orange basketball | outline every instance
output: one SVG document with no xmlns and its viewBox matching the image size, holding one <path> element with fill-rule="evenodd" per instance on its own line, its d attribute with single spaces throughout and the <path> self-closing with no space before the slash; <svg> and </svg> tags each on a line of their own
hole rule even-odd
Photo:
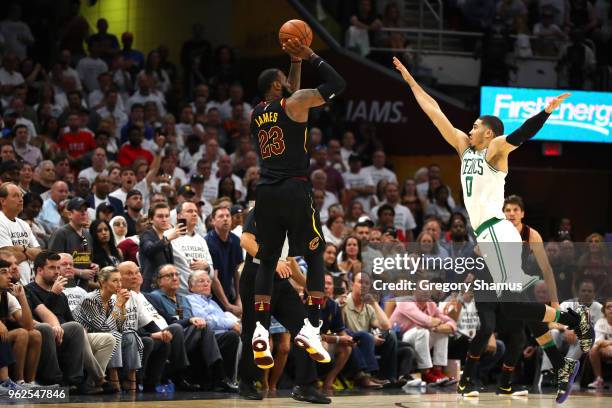
<svg viewBox="0 0 612 408">
<path fill-rule="evenodd" d="M 298 40 L 307 46 L 311 45 L 313 37 L 312 31 L 308 24 L 301 20 L 294 19 L 286 22 L 282 25 L 279 31 L 279 41 L 281 45 L 290 38 L 294 38 Z"/>
</svg>

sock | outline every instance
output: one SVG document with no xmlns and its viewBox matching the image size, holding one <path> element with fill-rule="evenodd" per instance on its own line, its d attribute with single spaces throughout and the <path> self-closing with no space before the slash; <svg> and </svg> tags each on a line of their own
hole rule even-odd
<svg viewBox="0 0 612 408">
<path fill-rule="evenodd" d="M 570 309 L 571 310 L 565 311 L 556 310 L 555 322 L 557 322 L 567 326 L 571 328 L 578 326 L 580 320 L 576 312 Z"/>
<path fill-rule="evenodd" d="M 503 388 L 507 388 L 510 387 L 511 379 L 512 375 L 514 371 L 514 367 L 506 366 L 504 363 L 502 366 L 502 371 L 500 377 L 500 382 L 499 386 Z"/>
<path fill-rule="evenodd" d="M 307 316 L 310 322 L 313 327 L 318 327 L 320 323 L 320 309 L 323 302 L 323 297 L 318 297 L 308 296 L 306 304 L 307 306 Z"/>
<path fill-rule="evenodd" d="M 480 361 L 480 356 L 475 356 L 468 353 L 466 359 L 466 361 L 464 367 L 462 378 L 461 377 L 462 382 L 468 382 L 472 379 L 476 364 Z"/>
<path fill-rule="evenodd" d="M 540 346 L 544 352 L 545 352 L 554 368 L 555 372 L 561 368 L 563 364 L 563 359 L 553 339 L 545 344 Z"/>
<path fill-rule="evenodd" d="M 270 302 L 263 301 L 259 302 L 255 301 L 254 303 L 255 311 L 255 320 L 260 322 L 266 329 L 269 329 L 270 323 Z"/>
</svg>

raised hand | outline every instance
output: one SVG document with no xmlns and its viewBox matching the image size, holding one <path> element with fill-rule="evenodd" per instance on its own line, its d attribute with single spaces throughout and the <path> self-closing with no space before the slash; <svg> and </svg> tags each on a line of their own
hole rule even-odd
<svg viewBox="0 0 612 408">
<path fill-rule="evenodd" d="M 282 50 L 289 54 L 293 58 L 305 60 L 309 58 L 313 53 L 312 49 L 294 38 L 290 38 L 283 42 L 282 46 Z"/>
<path fill-rule="evenodd" d="M 393 62 L 395 66 L 395 68 L 399 71 L 403 78 L 408 84 L 412 86 L 412 84 L 416 82 L 412 76 L 407 69 L 397 57 L 393 57 Z"/>
<path fill-rule="evenodd" d="M 550 114 L 551 113 L 561 105 L 565 99 L 572 95 L 569 93 L 564 93 L 560 95 L 551 100 L 548 104 L 545 109 L 546 112 Z"/>
</svg>

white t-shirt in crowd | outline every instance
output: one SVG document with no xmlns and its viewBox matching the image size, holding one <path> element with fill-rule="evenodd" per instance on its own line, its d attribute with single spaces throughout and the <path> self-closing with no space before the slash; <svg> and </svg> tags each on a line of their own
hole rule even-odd
<svg viewBox="0 0 612 408">
<path fill-rule="evenodd" d="M 87 168 L 80 171 L 78 175 L 78 178 L 86 178 L 92 185 L 94 182 L 96 177 L 101 174 L 104 175 L 108 175 L 108 173 L 106 169 L 104 169 L 100 172 L 98 172 L 91 166 Z"/>
<path fill-rule="evenodd" d="M 471 339 L 473 339 L 480 325 L 480 322 L 475 302 L 473 300 L 470 302 L 463 302 L 461 308 L 459 316 L 457 320 L 457 333 L 466 336 Z M 440 302 L 439 307 L 440 310 L 445 310 L 445 308 L 450 302 Z"/>
<path fill-rule="evenodd" d="M 397 182 L 397 177 L 394 172 L 384 167 L 379 169 L 372 165 L 371 165 L 364 168 L 363 170 L 370 175 L 375 186 L 377 186 L 379 181 L 383 179 L 389 182 Z"/>
<path fill-rule="evenodd" d="M 208 180 L 204 181 L 203 194 L 204 198 L 208 201 L 212 202 L 216 200 L 218 195 L 218 188 L 219 180 L 213 175 L 211 175 Z"/>
<path fill-rule="evenodd" d="M 83 84 L 87 88 L 88 92 L 99 88 L 98 76 L 103 73 L 108 71 L 108 66 L 102 59 L 98 58 L 95 59 L 88 56 L 81 59 L 78 63 L 76 69 Z"/>
<path fill-rule="evenodd" d="M 36 248 L 40 246 L 29 225 L 24 221 L 18 218 L 13 221 L 8 219 L 4 213 L 5 212 L 0 211 L 0 248 L 14 246 L 25 246 L 28 248 Z M 32 268 L 31 261 L 25 260 L 19 264 L 19 271 L 21 276 L 20 283 L 25 286 L 33 280 Z"/>
<path fill-rule="evenodd" d="M 152 319 L 161 330 L 167 329 L 168 324 L 164 318 L 159 313 L 155 308 L 146 298 L 142 293 L 136 293 L 131 290 L 132 299 L 137 305 L 138 309 L 146 311 L 148 315 L 150 315 Z"/>
<path fill-rule="evenodd" d="M 406 232 L 410 231 L 416 228 L 416 223 L 412 214 L 409 208 L 399 203 L 394 206 L 395 213 L 394 222 L 394 226 L 396 229 L 400 229 Z M 376 223 L 378 219 L 377 212 L 381 205 L 387 204 L 384 200 L 381 204 L 373 208 L 370 213 L 370 216 L 373 222 Z"/>
<path fill-rule="evenodd" d="M 345 188 L 350 189 L 368 187 L 375 187 L 375 185 L 370 174 L 363 169 L 361 169 L 358 173 L 354 173 L 350 171 L 346 172 L 342 174 L 345 184 Z M 369 212 L 371 208 L 371 199 L 373 196 L 373 194 L 366 196 L 360 196 L 356 198 L 356 201 L 360 202 L 363 207 L 365 212 Z"/>
<path fill-rule="evenodd" d="M 123 326 L 124 330 L 127 329 L 137 330 L 140 328 L 145 326 L 154 320 L 153 317 L 146 308 L 142 307 L 141 303 L 134 299 L 139 295 L 135 292 L 130 290 L 130 297 L 125 304 L 125 312 L 126 310 L 125 320 Z M 116 295 L 112 295 L 113 299 L 116 299 Z"/>
<path fill-rule="evenodd" d="M 20 61 L 27 57 L 27 44 L 35 41 L 29 26 L 25 22 L 6 19 L 0 22 L 0 33 L 4 36 L 5 42 L 5 51 L 11 51 L 15 53 Z M 23 41 L 24 38 L 27 41 Z"/>
<path fill-rule="evenodd" d="M 111 197 L 119 199 L 122 203 L 124 207 L 127 197 L 127 192 L 126 192 L 121 188 L 119 188 L 109 194 Z"/>
<path fill-rule="evenodd" d="M 594 328 L 595 332 L 595 342 L 601 340 L 612 340 L 612 325 L 608 323 L 607 318 L 601 318 L 596 321 Z"/>
<path fill-rule="evenodd" d="M 76 308 L 80 306 L 83 300 L 87 295 L 87 291 L 79 286 L 64 288 L 63 293 L 67 297 L 70 310 L 73 312 Z"/>
<path fill-rule="evenodd" d="M 177 292 L 182 295 L 189 295 L 189 291 L 188 280 L 192 272 L 189 266 L 193 259 L 204 259 L 208 264 L 210 269 L 209 276 L 214 277 L 214 267 L 207 243 L 201 235 L 195 233 L 192 235 L 185 235 L 171 241 L 172 249 L 173 247 L 174 264 L 179 274 L 180 285 Z"/>
<path fill-rule="evenodd" d="M 20 304 L 16 297 L 10 293 L 7 293 L 8 314 L 10 316 L 11 316 L 16 312 L 22 309 Z"/>
</svg>

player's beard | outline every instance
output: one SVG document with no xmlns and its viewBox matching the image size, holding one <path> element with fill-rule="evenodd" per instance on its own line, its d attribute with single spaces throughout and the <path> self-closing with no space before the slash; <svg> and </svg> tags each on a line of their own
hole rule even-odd
<svg viewBox="0 0 612 408">
<path fill-rule="evenodd" d="M 293 91 L 292 93 L 286 86 L 282 86 L 282 97 L 284 98 L 288 98 L 292 95 Z"/>
</svg>

